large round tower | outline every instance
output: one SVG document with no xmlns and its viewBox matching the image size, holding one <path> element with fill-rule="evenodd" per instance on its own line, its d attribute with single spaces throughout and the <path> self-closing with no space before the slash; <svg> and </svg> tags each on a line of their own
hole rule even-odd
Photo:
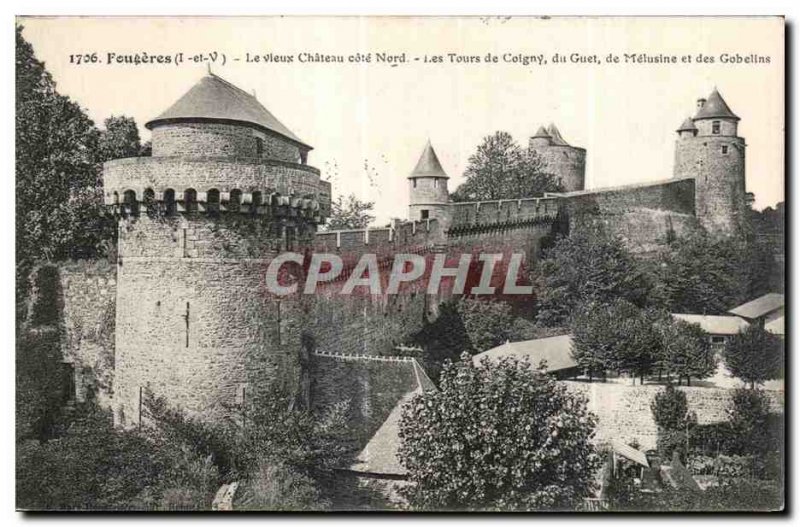
<svg viewBox="0 0 800 527">
<path fill-rule="evenodd" d="M 541 126 L 534 135 L 529 139 L 529 148 L 540 156 L 544 164 L 545 169 L 559 178 L 566 192 L 584 190 L 585 186 L 585 173 L 586 149 L 572 146 L 564 140 L 556 126 L 552 123 L 547 127 Z"/>
<path fill-rule="evenodd" d="M 276 380 L 292 379 L 297 370 L 297 335 L 289 330 L 294 322 L 287 306 L 265 291 L 266 266 L 281 251 L 301 249 L 310 244 L 318 224 L 330 211 L 330 185 L 320 179 L 318 170 L 305 164 L 310 147 L 301 141 L 252 96 L 215 75 L 206 76 L 160 116 L 145 125 L 152 130 L 153 156 L 115 160 L 104 164 L 105 200 L 119 214 L 118 271 L 114 405 L 116 422 L 127 427 L 140 422 L 142 393 L 148 389 L 178 408 L 206 415 L 224 413 Z"/>
<path fill-rule="evenodd" d="M 449 195 L 447 183 L 449 178 L 442 167 L 430 141 L 428 141 L 412 173 L 408 176 L 410 201 L 409 210 L 409 220 L 417 220 L 436 219 L 446 225 L 449 221 Z"/>
<path fill-rule="evenodd" d="M 674 177 L 679 178 L 691 177 L 695 179 L 695 203 L 696 215 L 701 225 L 710 233 L 728 235 L 735 233 L 744 221 L 746 205 L 745 172 L 745 140 L 737 135 L 739 117 L 732 112 L 718 91 L 714 89 L 707 99 L 698 99 L 696 115 L 692 118 L 687 118 L 678 130 L 675 149 Z"/>
</svg>

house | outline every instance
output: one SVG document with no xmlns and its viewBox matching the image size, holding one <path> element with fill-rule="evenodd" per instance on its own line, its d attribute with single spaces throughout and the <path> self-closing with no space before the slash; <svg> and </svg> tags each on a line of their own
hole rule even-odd
<svg viewBox="0 0 800 527">
<path fill-rule="evenodd" d="M 535 367 L 539 367 L 540 363 L 544 363 L 544 371 L 555 376 L 560 379 L 577 376 L 580 372 L 577 364 L 572 355 L 572 335 L 561 335 L 552 337 L 514 342 L 509 342 L 474 356 L 473 360 L 476 365 L 484 359 L 495 361 L 503 357 L 514 357 L 527 360 Z"/>
<path fill-rule="evenodd" d="M 747 321 L 737 316 L 714 315 L 680 314 L 671 314 L 675 320 L 682 320 L 686 322 L 699 325 L 708 335 L 713 348 L 718 349 L 722 348 L 730 337 L 737 334 L 749 326 Z"/>
<path fill-rule="evenodd" d="M 732 309 L 727 311 L 746 320 L 752 324 L 757 324 L 763 328 L 768 324 L 784 316 L 784 295 L 777 293 L 769 293 Z"/>
</svg>

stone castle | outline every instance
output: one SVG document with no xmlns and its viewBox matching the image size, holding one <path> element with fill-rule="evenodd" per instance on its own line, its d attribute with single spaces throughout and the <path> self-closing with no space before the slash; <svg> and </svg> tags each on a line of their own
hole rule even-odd
<svg viewBox="0 0 800 527">
<path fill-rule="evenodd" d="M 65 263 L 59 267 L 64 359 L 74 375 L 77 399 L 93 395 L 112 410 L 119 426 L 135 426 L 142 418 L 142 390 L 149 390 L 188 412 L 209 417 L 228 414 L 276 384 L 294 393 L 299 403 L 316 409 L 346 399 L 351 403 L 351 419 L 364 453 L 359 462 L 364 472 L 381 472 L 369 458 L 386 449 L 372 444 L 388 421 L 396 424 L 399 401 L 431 384 L 416 359 L 398 356 L 397 350 L 436 313 L 438 299 L 419 291 L 388 297 L 355 297 L 344 300 L 322 293 L 295 301 L 272 296 L 266 291 L 264 273 L 269 262 L 282 251 L 323 251 L 354 255 L 372 251 L 386 256 L 398 251 L 420 254 L 473 251 L 500 245 L 524 250 L 534 267 L 545 237 L 599 221 L 621 235 L 634 250 L 646 252 L 662 247 L 670 238 L 700 227 L 720 236 L 735 234 L 746 213 L 744 139 L 737 135 L 738 119 L 716 90 L 698 102 L 697 111 L 677 129 L 673 179 L 605 189 L 584 189 L 586 150 L 568 144 L 554 125 L 537 129 L 529 144 L 561 180 L 566 192 L 522 199 L 458 203 L 449 201 L 448 177 L 429 143 L 408 178 L 409 218 L 382 228 L 318 232 L 331 211 L 331 187 L 307 161 L 311 149 L 251 95 L 210 73 L 163 113 L 145 125 L 152 131 L 152 157 L 119 159 L 104 164 L 104 198 L 119 220 L 117 263 Z"/>
</svg>

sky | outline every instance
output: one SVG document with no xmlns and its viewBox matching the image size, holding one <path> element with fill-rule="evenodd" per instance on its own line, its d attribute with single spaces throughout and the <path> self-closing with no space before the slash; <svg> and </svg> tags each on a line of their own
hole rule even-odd
<svg viewBox="0 0 800 527">
<path fill-rule="evenodd" d="M 192 63 L 188 57 L 218 53 L 211 71 L 251 93 L 301 139 L 314 147 L 308 159 L 333 183 L 334 195 L 355 193 L 359 198 L 375 202 L 376 224 L 408 214 L 407 178 L 429 138 L 454 188 L 460 183 L 470 155 L 485 136 L 504 129 L 524 146 L 540 125 L 555 122 L 567 142 L 587 149 L 587 189 L 666 179 L 672 176 L 675 130 L 695 110 L 696 100 L 717 88 L 740 120 L 739 135 L 745 137 L 747 189 L 756 195 L 755 207 L 760 209 L 784 200 L 784 61 L 783 20 L 779 18 L 576 18 L 385 17 L 103 18 L 56 18 L 22 18 L 23 34 L 55 79 L 58 91 L 75 99 L 98 125 L 110 115 L 134 116 L 146 141 L 150 133 L 142 126 L 172 104 L 208 71 L 208 62 Z M 107 63 L 108 54 L 185 55 L 182 65 Z M 678 64 L 625 63 L 625 54 L 676 55 Z M 345 63 L 299 63 L 301 53 L 341 55 Z M 247 61 L 248 55 L 294 55 L 293 63 Z M 721 56 L 769 57 L 769 63 L 723 63 Z M 406 63 L 378 63 L 376 54 L 405 55 Z M 97 53 L 98 63 L 76 63 L 75 55 Z M 548 64 L 513 62 L 519 56 L 544 57 Z M 569 62 L 573 53 L 580 57 L 597 56 L 601 63 Z M 348 61 L 358 53 L 371 55 L 371 63 Z M 609 53 L 620 57 L 620 63 L 604 62 Z M 697 62 L 700 55 L 715 59 L 713 64 Z M 553 63 L 555 53 L 567 58 L 567 63 Z M 466 59 L 451 63 L 449 52 Z M 497 57 L 497 63 L 484 61 L 490 53 Z M 680 63 L 682 56 L 691 56 L 691 63 Z"/>
</svg>

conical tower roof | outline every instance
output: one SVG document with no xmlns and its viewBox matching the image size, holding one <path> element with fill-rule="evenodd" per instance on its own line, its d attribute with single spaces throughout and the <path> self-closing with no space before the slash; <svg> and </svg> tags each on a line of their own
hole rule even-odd
<svg viewBox="0 0 800 527">
<path fill-rule="evenodd" d="M 565 146 L 570 146 L 563 138 L 554 123 L 550 123 L 547 129 L 548 133 L 552 139 L 554 145 Z"/>
<path fill-rule="evenodd" d="M 715 87 L 703 105 L 698 111 L 694 118 L 696 120 L 700 119 L 721 118 L 725 118 L 739 120 L 739 117 L 734 114 Z"/>
<path fill-rule="evenodd" d="M 278 134 L 307 148 L 312 148 L 303 142 L 283 124 L 253 96 L 214 74 L 209 73 L 159 116 L 145 124 L 146 128 L 151 129 L 161 124 L 184 121 L 224 121 L 250 125 Z"/>
<path fill-rule="evenodd" d="M 429 139 L 414 169 L 408 178 L 427 177 L 449 178 L 448 177 L 441 165 Z"/>
<path fill-rule="evenodd" d="M 540 126 L 536 132 L 532 137 L 535 138 L 551 138 L 550 134 L 549 134 L 544 126 Z"/>
<path fill-rule="evenodd" d="M 685 131 L 696 131 L 697 129 L 691 117 L 687 117 L 676 131 L 678 132 Z"/>
</svg>

